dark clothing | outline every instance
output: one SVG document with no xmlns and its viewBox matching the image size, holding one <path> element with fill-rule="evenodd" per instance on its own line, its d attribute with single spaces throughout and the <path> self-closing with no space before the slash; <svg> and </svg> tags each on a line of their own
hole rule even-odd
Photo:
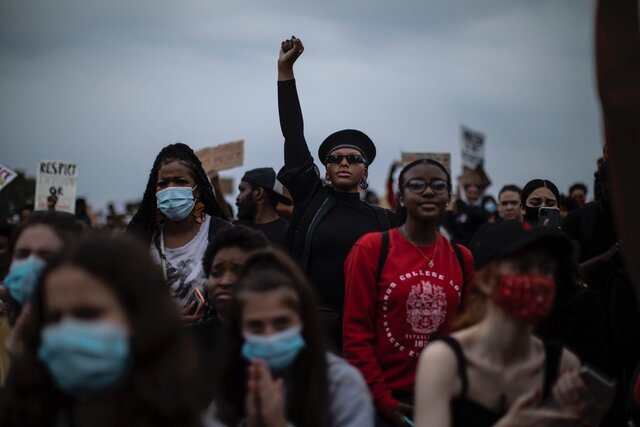
<svg viewBox="0 0 640 427">
<path fill-rule="evenodd" d="M 627 397 L 631 388 L 636 387 L 636 416 L 640 415 L 640 384 L 634 375 L 640 356 L 640 313 L 636 304 L 636 299 L 631 281 L 626 273 L 622 269 L 613 273 L 607 286 L 610 290 L 609 313 L 611 335 L 613 344 L 615 373 L 609 375 L 617 378 L 618 385 L 612 407 L 604 420 L 611 423 L 606 425 L 623 425 L 625 420 L 629 413 L 629 409 Z"/>
<path fill-rule="evenodd" d="M 451 242 L 464 245 L 468 247 L 476 232 L 483 224 L 487 222 L 489 215 L 481 206 L 471 206 L 459 199 L 455 201 L 456 207 L 455 213 L 451 211 L 446 211 L 443 224 L 447 231 L 451 237 Z"/>
<path fill-rule="evenodd" d="M 456 356 L 458 368 L 458 372 L 462 385 L 462 389 L 459 397 L 453 400 L 451 404 L 453 424 L 454 427 L 477 427 L 492 426 L 498 422 L 506 413 L 508 408 L 498 412 L 473 401 L 468 398 L 469 381 L 467 376 L 466 359 L 461 345 L 455 338 L 449 336 L 440 338 L 443 342 L 450 346 Z M 559 373 L 562 354 L 562 347 L 559 343 L 553 342 L 545 342 L 545 367 L 542 402 L 550 395 L 551 389 L 557 378 Z"/>
<path fill-rule="evenodd" d="M 395 424 L 389 419 L 384 416 L 377 411 L 375 417 L 375 422 L 374 427 L 395 427 Z M 393 396 L 396 400 L 404 404 L 411 406 L 415 406 L 415 395 L 404 395 L 398 394 Z M 412 420 L 414 418 L 413 414 L 407 417 Z"/>
<path fill-rule="evenodd" d="M 217 358 L 217 354 L 220 350 L 218 343 L 221 328 L 221 324 L 216 315 L 206 321 L 188 326 L 188 330 L 192 336 L 197 354 L 198 372 L 198 398 L 202 408 L 206 408 L 212 401 L 214 394 L 214 380 Z"/>
<path fill-rule="evenodd" d="M 579 262 L 584 262 L 604 253 L 612 247 L 617 241 L 613 218 L 609 210 L 604 204 L 596 202 L 589 202 L 583 207 L 569 213 L 562 224 L 562 228 L 570 237 L 578 242 L 580 247 Z M 595 269 L 590 274 L 590 284 L 602 291 L 608 279 L 610 274 L 622 265 L 619 260 Z"/>
<path fill-rule="evenodd" d="M 640 362 L 638 364 L 629 387 L 627 397 L 627 412 L 630 420 L 632 420 L 636 425 L 640 425 Z"/>
<path fill-rule="evenodd" d="M 311 254 L 322 254 L 322 256 L 311 257 L 308 264 L 307 273 L 317 285 L 322 285 L 316 287 L 322 305 L 335 310 L 342 310 L 344 303 L 344 263 L 352 247 L 359 238 L 369 232 L 379 230 L 379 226 L 376 215 L 369 205 L 360 201 L 358 193 L 346 193 L 334 192 L 336 205 L 317 226 L 311 244 Z M 340 286 L 326 286 L 338 277 L 342 278 Z"/>
<path fill-rule="evenodd" d="M 318 295 L 320 305 L 340 316 L 344 302 L 344 274 L 343 263 L 356 240 L 367 232 L 383 231 L 396 224 L 395 215 L 389 211 L 360 201 L 357 193 L 349 194 L 341 193 L 322 185 L 318 169 L 309 151 L 303 132 L 303 119 L 294 80 L 278 82 L 278 99 L 281 130 L 285 139 L 284 150 L 285 166 L 278 172 L 278 179 L 290 192 L 293 200 L 294 208 L 285 241 L 287 248 L 309 278 Z M 337 329 L 333 333 L 341 337 L 341 321 L 332 322 Z"/>
<path fill-rule="evenodd" d="M 589 364 L 610 376 L 613 375 L 613 358 L 609 331 L 607 330 L 606 313 L 601 301 L 590 288 L 583 286 L 575 286 L 565 283 L 558 283 L 554 305 L 552 311 L 545 321 L 536 328 L 536 334 L 545 340 L 552 340 L 561 342 L 565 347 L 569 348 L 580 358 L 581 362 Z"/>
<path fill-rule="evenodd" d="M 274 221 L 263 224 L 258 224 L 247 221 L 238 221 L 237 224 L 246 226 L 250 228 L 263 233 L 267 238 L 271 244 L 280 247 L 285 247 L 285 239 L 289 223 L 289 222 L 281 218 L 279 218 Z"/>
<path fill-rule="evenodd" d="M 518 221 L 520 220 L 509 220 L 507 221 L 502 218 L 499 215 L 494 223 L 486 222 L 481 225 L 476 231 L 473 237 L 467 246 L 473 253 L 477 245 L 482 238 L 483 235 L 490 229 L 495 226 L 507 222 Z"/>
</svg>

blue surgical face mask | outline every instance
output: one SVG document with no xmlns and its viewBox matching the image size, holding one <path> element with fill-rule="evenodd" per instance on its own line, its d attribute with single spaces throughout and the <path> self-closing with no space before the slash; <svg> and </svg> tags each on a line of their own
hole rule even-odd
<svg viewBox="0 0 640 427">
<path fill-rule="evenodd" d="M 12 261 L 8 275 L 5 278 L 4 283 L 8 291 L 12 298 L 22 305 L 29 302 L 35 290 L 36 285 L 45 266 L 44 261 L 33 255 L 26 258 Z"/>
<path fill-rule="evenodd" d="M 257 335 L 244 332 L 245 343 L 242 348 L 242 356 L 249 361 L 260 359 L 265 362 L 272 372 L 281 372 L 288 368 L 294 361 L 305 344 L 301 334 L 301 327 L 297 326 L 268 336 Z"/>
<path fill-rule="evenodd" d="M 157 207 L 170 221 L 180 221 L 184 219 L 193 211 L 195 204 L 195 199 L 193 195 L 193 191 L 198 186 L 194 186 L 193 189 L 190 187 L 169 187 L 157 192 L 156 194 L 157 202 Z"/>
<path fill-rule="evenodd" d="M 495 203 L 490 202 L 483 204 L 484 209 L 490 214 L 492 214 L 496 212 L 497 207 Z"/>
<path fill-rule="evenodd" d="M 120 382 L 126 373 L 130 357 L 129 333 L 126 327 L 107 323 L 79 321 L 67 318 L 58 323 L 47 326 L 41 331 L 41 343 L 38 353 L 38 357 L 46 366 L 55 385 L 63 392 L 76 398 L 90 398 L 103 391 L 111 388 Z"/>
</svg>

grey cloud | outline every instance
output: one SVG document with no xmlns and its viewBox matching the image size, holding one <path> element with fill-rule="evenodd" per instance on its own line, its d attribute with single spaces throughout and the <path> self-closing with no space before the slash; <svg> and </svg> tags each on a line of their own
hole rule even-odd
<svg viewBox="0 0 640 427">
<path fill-rule="evenodd" d="M 247 140 L 246 168 L 282 164 L 281 140 L 276 109 L 275 64 L 279 40 L 292 34 L 302 37 L 307 48 L 296 69 L 311 153 L 328 133 L 346 127 L 362 128 L 378 142 L 380 154 L 370 173 L 373 188 L 382 191 L 388 163 L 401 151 L 451 151 L 454 156 L 454 173 L 458 168 L 460 122 L 487 132 L 487 165 L 496 185 L 512 181 L 520 183 L 543 173 L 564 188 L 577 179 L 589 181 L 599 148 L 600 132 L 598 109 L 593 85 L 592 26 L 593 2 L 519 1 L 400 1 L 301 2 L 143 1 L 115 3 L 63 0 L 54 2 L 4 1 L 0 15 L 0 137 L 5 165 L 33 170 L 39 158 L 69 159 L 80 162 L 79 191 L 99 206 L 111 198 L 131 199 L 141 195 L 153 158 L 163 145 L 180 140 L 197 148 L 240 138 Z M 227 173 L 239 179 L 241 169 Z"/>
</svg>

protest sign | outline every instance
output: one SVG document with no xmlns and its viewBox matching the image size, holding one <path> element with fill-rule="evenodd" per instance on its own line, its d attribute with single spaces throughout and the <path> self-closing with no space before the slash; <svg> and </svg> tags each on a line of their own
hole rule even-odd
<svg viewBox="0 0 640 427">
<path fill-rule="evenodd" d="M 13 171 L 6 167 L 2 165 L 0 165 L 0 190 L 1 190 L 6 186 L 17 176 L 16 172 Z"/>
<path fill-rule="evenodd" d="M 67 212 L 75 214 L 75 206 L 77 179 L 77 165 L 72 162 L 43 160 L 39 162 L 36 182 L 35 205 L 35 210 L 48 210 L 48 199 L 57 200 L 54 210 Z"/>
<path fill-rule="evenodd" d="M 405 165 L 419 159 L 424 158 L 431 159 L 437 161 L 443 165 L 451 175 L 451 153 L 410 153 L 402 152 L 401 155 L 401 162 Z"/>
<path fill-rule="evenodd" d="M 196 151 L 195 153 L 200 160 L 205 171 L 209 175 L 214 174 L 220 171 L 243 165 L 244 155 L 244 139 L 232 142 L 223 144 L 217 146 L 209 147 Z"/>
<path fill-rule="evenodd" d="M 231 195 L 235 193 L 234 182 L 234 181 L 232 177 L 220 177 L 219 182 L 221 191 L 225 194 L 227 195 Z"/>
<path fill-rule="evenodd" d="M 461 142 L 462 164 L 463 168 L 462 175 L 458 177 L 459 184 L 464 186 L 465 184 L 470 183 L 477 185 L 482 192 L 491 185 L 491 181 L 484 170 L 485 150 L 485 136 L 480 132 L 461 126 Z"/>
<path fill-rule="evenodd" d="M 484 162 L 484 146 L 485 136 L 481 133 L 462 126 L 461 127 L 462 136 L 461 141 L 462 163 L 464 167 L 474 170 L 480 166 L 482 166 Z"/>
</svg>

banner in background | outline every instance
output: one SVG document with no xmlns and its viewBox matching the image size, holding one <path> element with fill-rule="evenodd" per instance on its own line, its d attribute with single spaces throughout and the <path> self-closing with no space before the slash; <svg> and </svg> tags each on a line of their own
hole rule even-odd
<svg viewBox="0 0 640 427">
<path fill-rule="evenodd" d="M 231 177 L 220 177 L 219 180 L 220 188 L 224 195 L 232 195 L 236 192 L 236 188 L 234 186 L 234 179 Z"/>
<path fill-rule="evenodd" d="M 41 160 L 39 163 L 36 182 L 35 205 L 35 210 L 48 210 L 48 197 L 57 198 L 54 210 L 67 212 L 75 214 L 75 205 L 77 182 L 77 166 L 74 162 L 62 161 Z"/>
<path fill-rule="evenodd" d="M 485 136 L 480 132 L 461 126 L 461 141 L 462 163 L 463 167 L 474 170 L 480 166 L 483 166 L 484 160 Z"/>
<path fill-rule="evenodd" d="M 208 175 L 212 175 L 220 171 L 243 165 L 244 159 L 244 140 L 239 140 L 215 146 L 204 148 L 195 152 L 195 153 L 200 160 L 205 171 Z"/>
<path fill-rule="evenodd" d="M 16 172 L 13 171 L 6 167 L 2 165 L 0 165 L 0 191 L 10 183 L 17 176 Z"/>
<path fill-rule="evenodd" d="M 485 153 L 485 136 L 483 133 L 461 126 L 461 142 L 462 164 L 462 174 L 458 178 L 459 184 L 463 186 L 468 183 L 476 184 L 482 192 L 491 185 L 491 181 L 484 169 Z"/>
</svg>

